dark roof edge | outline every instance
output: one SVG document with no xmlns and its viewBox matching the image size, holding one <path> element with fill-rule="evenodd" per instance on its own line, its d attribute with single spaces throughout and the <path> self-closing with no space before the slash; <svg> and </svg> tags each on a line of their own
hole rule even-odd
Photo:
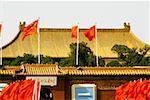
<svg viewBox="0 0 150 100">
<path fill-rule="evenodd" d="M 8 43 L 3 46 L 2 49 L 4 49 L 8 46 L 12 44 L 13 42 L 17 40 L 21 32 L 20 30 L 15 37 Z"/>
</svg>

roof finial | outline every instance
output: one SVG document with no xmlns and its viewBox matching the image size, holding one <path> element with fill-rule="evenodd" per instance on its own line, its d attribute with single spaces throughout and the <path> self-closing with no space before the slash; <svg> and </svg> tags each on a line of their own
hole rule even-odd
<svg viewBox="0 0 150 100">
<path fill-rule="evenodd" d="M 127 24 L 125 21 L 124 25 L 124 29 L 128 31 L 130 31 L 130 23 Z"/>
<path fill-rule="evenodd" d="M 19 25 L 19 30 L 22 31 L 25 26 L 25 22 L 22 23 L 21 21 Z"/>
</svg>

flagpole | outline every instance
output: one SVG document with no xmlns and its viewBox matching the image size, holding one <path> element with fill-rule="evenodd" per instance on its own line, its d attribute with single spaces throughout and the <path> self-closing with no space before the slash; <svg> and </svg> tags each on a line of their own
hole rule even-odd
<svg viewBox="0 0 150 100">
<path fill-rule="evenodd" d="M 76 66 L 80 65 L 79 64 L 79 26 L 77 26 L 77 43 L 76 56 Z M 79 23 L 76 24 L 79 25 Z"/>
<path fill-rule="evenodd" d="M 39 19 L 41 18 L 38 18 L 38 30 L 37 28 L 38 36 L 38 64 L 42 63 L 41 62 L 40 53 L 40 34 L 39 23 Z"/>
<path fill-rule="evenodd" d="M 96 62 L 97 68 L 99 66 L 98 61 L 98 40 L 97 35 L 97 31 L 96 22 L 95 24 L 95 28 L 96 40 L 96 45 L 95 43 L 96 47 Z"/>
<path fill-rule="evenodd" d="M 2 61 L 3 57 L 2 59 L 3 53 L 2 52 L 3 42 L 2 44 L 3 40 L 2 35 L 2 31 L 3 25 L 2 27 L 3 21 L 3 9 L 0 10 L 1 14 L 0 12 L 1 17 L 0 15 L 1 19 L 2 17 L 1 22 L 1 30 L 0 35 L 1 39 L 0 43 L 1 41 L 0 54 L 0 58 L 1 56 L 0 61 L 0 65 L 4 64 L 3 63 L 3 59 Z M 3 7 L 3 1 L 0 1 L 0 5 L 2 9 Z"/>
</svg>

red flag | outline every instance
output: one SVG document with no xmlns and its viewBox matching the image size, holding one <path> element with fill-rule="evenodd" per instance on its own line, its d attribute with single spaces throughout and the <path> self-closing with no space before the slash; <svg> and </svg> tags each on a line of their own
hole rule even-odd
<svg viewBox="0 0 150 100">
<path fill-rule="evenodd" d="M 0 100 L 38 100 L 40 93 L 39 95 L 40 89 L 40 84 L 39 82 L 35 82 L 35 80 L 28 79 L 30 80 L 25 80 L 16 82 L 9 85 L 8 87 L 4 88 L 0 95 Z M 32 97 L 35 96 L 36 96 L 36 98 Z"/>
<path fill-rule="evenodd" d="M 10 92 L 14 86 L 16 84 L 13 83 L 3 89 L 0 95 L 0 100 L 8 100 Z"/>
<path fill-rule="evenodd" d="M 23 32 L 22 39 L 21 37 L 22 41 L 28 36 L 33 34 L 37 34 L 38 20 L 37 20 L 33 22 L 32 23 L 25 27 L 24 28 L 22 32 Z"/>
<path fill-rule="evenodd" d="M 78 26 L 73 26 L 71 30 L 71 37 L 73 38 L 77 38 L 77 34 Z"/>
<path fill-rule="evenodd" d="M 0 26 L 0 32 L 1 34 L 2 25 L 1 23 Z"/>
<path fill-rule="evenodd" d="M 95 25 L 93 26 L 88 30 L 85 32 L 84 33 L 84 34 L 89 40 L 90 41 L 94 40 L 92 39 L 95 38 L 96 30 L 96 26 Z"/>
<path fill-rule="evenodd" d="M 30 80 L 25 80 L 21 82 L 21 84 L 19 88 L 19 93 L 18 93 L 18 100 L 21 100 L 21 98 L 24 98 L 24 100 L 28 100 L 26 99 L 27 97 L 25 94 L 27 94 L 29 92 L 29 89 L 30 89 L 30 91 L 33 91 L 31 87 L 35 85 L 32 85 L 33 82 L 35 82 L 34 81 L 30 79 Z M 30 97 L 31 99 L 32 97 Z M 28 97 L 29 97 L 29 96 Z"/>
<path fill-rule="evenodd" d="M 123 85 L 117 88 L 116 91 L 116 100 L 121 100 L 121 98 L 125 98 L 123 100 L 127 99 L 128 100 L 150 100 L 150 82 L 149 80 L 145 80 L 142 82 L 141 82 L 138 80 L 139 81 L 127 83 L 127 85 Z M 123 88 L 121 87 L 126 86 Z"/>
<path fill-rule="evenodd" d="M 10 91 L 9 96 L 9 100 L 17 100 L 18 96 L 18 93 L 17 93 L 19 89 L 20 82 L 16 82 L 13 87 Z"/>
</svg>

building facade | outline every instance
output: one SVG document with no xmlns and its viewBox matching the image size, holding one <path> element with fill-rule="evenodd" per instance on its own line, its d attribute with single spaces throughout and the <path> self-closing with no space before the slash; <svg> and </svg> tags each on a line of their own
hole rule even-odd
<svg viewBox="0 0 150 100">
<path fill-rule="evenodd" d="M 81 67 L 78 69 L 75 67 L 59 67 L 58 65 L 54 65 L 44 64 L 46 65 L 38 64 L 25 64 L 27 65 L 23 65 L 16 67 L 9 67 L 4 69 L 6 70 L 0 70 L 0 76 L 1 83 L 6 83 L 8 84 L 15 81 L 26 79 L 35 79 L 41 82 L 42 86 L 41 95 L 42 100 L 46 100 L 46 98 L 52 98 L 49 100 L 80 100 L 79 98 L 86 100 L 88 97 L 88 100 L 115 100 L 115 91 L 116 87 L 117 87 L 127 82 L 128 82 L 140 79 L 144 80 L 145 79 L 149 79 L 150 77 L 150 67 L 144 68 L 143 67 L 137 68 L 111 68 L 91 67 Z"/>
</svg>

